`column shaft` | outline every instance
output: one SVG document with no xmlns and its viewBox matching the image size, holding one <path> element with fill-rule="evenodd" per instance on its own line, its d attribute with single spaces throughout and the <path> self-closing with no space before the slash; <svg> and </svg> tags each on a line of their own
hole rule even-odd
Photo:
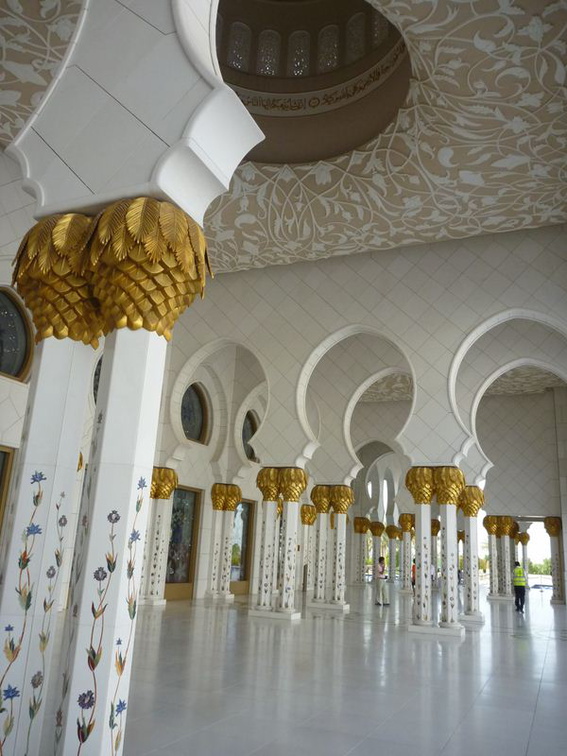
<svg viewBox="0 0 567 756">
<path fill-rule="evenodd" d="M 297 559 L 298 530 L 300 519 L 300 506 L 298 501 L 284 501 L 283 537 L 282 541 L 283 551 L 283 569 L 280 595 L 278 601 L 278 611 L 295 614 L 295 578 Z"/>
<path fill-rule="evenodd" d="M 510 545 L 510 538 L 504 535 L 500 539 L 501 543 L 502 557 L 502 581 L 501 585 L 502 591 L 502 595 L 508 598 L 513 598 L 512 581 L 511 561 L 510 552 L 511 552 Z"/>
<path fill-rule="evenodd" d="M 528 548 L 528 544 L 523 542 L 522 547 L 522 564 L 524 572 L 527 578 L 529 574 L 529 569 Z"/>
<path fill-rule="evenodd" d="M 268 611 L 272 611 L 272 599 L 274 572 L 274 563 L 277 559 L 277 555 L 274 548 L 276 527 L 277 501 L 264 501 L 263 506 L 261 539 L 259 573 L 257 610 Z"/>
<path fill-rule="evenodd" d="M 147 550 L 147 557 L 145 561 L 144 580 L 141 590 L 141 598 L 140 603 L 165 604 L 164 596 L 167 573 L 167 562 L 171 530 L 171 522 L 173 506 L 173 501 L 171 497 L 167 499 L 154 499 L 150 501 L 151 511 L 150 515 L 152 522 L 148 527 Z"/>
<path fill-rule="evenodd" d="M 0 605 L 1 627 L 5 634 L 0 679 L 0 689 L 17 691 L 19 695 L 4 699 L 4 711 L 0 716 L 4 754 L 39 754 L 41 750 L 41 731 L 46 708 L 45 695 L 50 677 L 56 616 L 61 588 L 63 554 L 73 536 L 68 526 L 77 474 L 77 464 L 93 362 L 92 348 L 67 340 L 48 339 L 36 348 L 26 416 L 14 477 L 16 484 L 9 502 L 5 527 L 6 545 Z"/>
<path fill-rule="evenodd" d="M 479 601 L 479 581 L 478 558 L 478 538 L 477 517 L 471 517 L 465 516 L 464 568 L 465 578 L 465 602 L 464 612 L 467 617 L 476 618 L 482 618 Z"/>
<path fill-rule="evenodd" d="M 565 594 L 563 582 L 563 574 L 559 536 L 550 536 L 551 565 L 552 581 L 553 589 L 551 602 L 555 604 L 561 604 L 565 603 Z"/>
<path fill-rule="evenodd" d="M 389 538 L 389 549 L 388 582 L 393 583 L 395 582 L 396 564 L 396 554 L 397 538 Z"/>
<path fill-rule="evenodd" d="M 431 506 L 427 504 L 420 504 L 416 509 L 415 515 L 416 545 L 416 579 L 414 609 L 414 623 L 421 625 L 432 625 L 431 566 L 430 560 L 431 542 Z"/>
<path fill-rule="evenodd" d="M 345 605 L 345 595 L 346 581 L 345 577 L 346 525 L 346 519 L 347 515 L 343 513 L 335 513 L 335 539 L 333 551 L 333 571 L 332 594 L 331 602 L 335 604 Z"/>
<path fill-rule="evenodd" d="M 495 597 L 499 595 L 499 586 L 500 582 L 499 577 L 499 565 L 498 542 L 497 535 L 490 533 L 488 535 L 489 557 L 490 579 L 489 597 Z"/>
<path fill-rule="evenodd" d="M 445 627 L 459 626 L 458 619 L 458 565 L 457 558 L 458 552 L 456 506 L 452 504 L 443 504 L 440 508 L 441 531 L 440 529 L 441 545 L 442 572 L 441 579 L 442 601 L 440 626 Z"/>
<path fill-rule="evenodd" d="M 229 510 L 222 513 L 222 539 L 221 562 L 219 585 L 219 595 L 225 600 L 234 599 L 233 595 L 230 591 L 231 563 L 232 559 L 232 537 L 235 513 L 234 511 Z"/>
<path fill-rule="evenodd" d="M 213 509 L 212 513 L 211 538 L 211 555 L 209 575 L 209 582 L 208 593 L 211 597 L 215 598 L 220 595 L 220 580 L 222 556 L 223 544 L 223 510 Z"/>
<path fill-rule="evenodd" d="M 65 631 L 68 654 L 63 674 L 64 686 L 59 718 L 61 722 L 56 731 L 58 754 L 80 751 L 88 739 L 88 752 L 119 754 L 125 725 L 133 645 L 137 613 L 141 553 L 148 513 L 148 488 L 152 473 L 167 342 L 156 334 L 143 330 L 119 330 L 111 333 L 106 339 L 97 407 L 98 416 L 89 463 L 93 471 L 84 547 L 80 556 L 76 552 L 70 612 Z M 126 706 L 117 712 L 119 701 Z"/>
<path fill-rule="evenodd" d="M 329 514 L 320 512 L 317 517 L 316 524 L 316 533 L 314 589 L 313 601 L 318 602 L 325 602 L 326 598 L 326 581 L 327 559 L 327 542 Z"/>
<path fill-rule="evenodd" d="M 412 593 L 411 576 L 411 569 L 412 565 L 411 554 L 411 533 L 404 530 L 401 543 L 402 563 L 402 591 L 408 593 Z"/>
</svg>

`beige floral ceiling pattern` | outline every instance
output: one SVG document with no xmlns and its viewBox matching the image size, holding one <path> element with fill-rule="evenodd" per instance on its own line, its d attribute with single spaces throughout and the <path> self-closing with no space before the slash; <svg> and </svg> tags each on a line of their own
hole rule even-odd
<svg viewBox="0 0 567 756">
<path fill-rule="evenodd" d="M 51 81 L 65 53 L 77 22 L 82 0 L 3 0 L 0 7 L 0 147 L 6 146 L 16 135 L 37 107 L 47 87 Z"/>
<path fill-rule="evenodd" d="M 245 163 L 236 172 L 229 191 L 212 205 L 206 219 L 206 231 L 215 270 L 226 271 L 313 259 L 556 223 L 567 221 L 567 138 L 565 61 L 567 53 L 567 7 L 564 1 L 520 0 L 495 0 L 448 2 L 444 0 L 374 0 L 374 4 L 402 31 L 412 60 L 413 78 L 406 104 L 386 131 L 368 144 L 344 156 L 314 164 L 276 166 Z"/>
<path fill-rule="evenodd" d="M 565 386 L 565 382 L 553 374 L 533 366 L 526 366 L 512 369 L 493 382 L 486 391 L 485 395 L 521 394 L 540 393 L 548 389 L 555 387 Z M 360 402 L 375 402 L 411 400 L 413 395 L 413 382 L 411 376 L 400 373 L 388 376 L 376 382 L 361 397 Z"/>
</svg>

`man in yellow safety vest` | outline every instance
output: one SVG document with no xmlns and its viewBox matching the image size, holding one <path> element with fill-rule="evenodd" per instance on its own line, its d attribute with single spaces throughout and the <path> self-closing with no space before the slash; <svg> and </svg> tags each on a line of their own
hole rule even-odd
<svg viewBox="0 0 567 756">
<path fill-rule="evenodd" d="M 516 561 L 513 576 L 513 581 L 515 596 L 515 601 L 516 611 L 523 613 L 524 609 L 526 584 L 526 577 L 523 569 L 520 565 L 520 562 Z"/>
</svg>

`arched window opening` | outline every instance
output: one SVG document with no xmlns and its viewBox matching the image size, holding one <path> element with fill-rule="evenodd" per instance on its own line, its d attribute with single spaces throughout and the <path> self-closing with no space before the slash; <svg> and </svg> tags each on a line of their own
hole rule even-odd
<svg viewBox="0 0 567 756">
<path fill-rule="evenodd" d="M 200 384 L 194 383 L 187 388 L 183 396 L 181 404 L 181 420 L 184 433 L 187 439 L 205 444 L 208 440 L 209 430 L 209 404 L 205 390 Z"/>
<path fill-rule="evenodd" d="M 246 456 L 250 461 L 259 462 L 254 450 L 250 443 L 250 441 L 257 431 L 259 426 L 259 421 L 255 411 L 249 410 L 245 416 L 242 428 L 242 442 Z"/>
<path fill-rule="evenodd" d="M 4 289 L 0 289 L 0 372 L 18 379 L 24 378 L 27 373 L 31 359 L 31 329 L 27 319 L 18 302 Z"/>
</svg>

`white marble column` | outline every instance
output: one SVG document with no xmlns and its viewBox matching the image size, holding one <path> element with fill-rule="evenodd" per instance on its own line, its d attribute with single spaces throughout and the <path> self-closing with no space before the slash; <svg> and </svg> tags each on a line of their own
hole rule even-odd
<svg viewBox="0 0 567 756">
<path fill-rule="evenodd" d="M 278 478 L 279 470 L 275 468 L 263 468 L 257 475 L 257 485 L 263 496 L 261 533 L 260 534 L 260 553 L 258 595 L 255 609 L 249 610 L 249 615 L 261 614 L 263 615 L 273 610 L 272 601 L 274 570 L 274 562 L 277 558 L 274 547 L 276 524 L 278 490 Z"/>
<path fill-rule="evenodd" d="M 278 598 L 277 614 L 292 620 L 300 619 L 301 613 L 295 609 L 295 575 L 297 560 L 298 531 L 300 520 L 300 511 L 299 498 L 305 489 L 307 481 L 305 473 L 301 468 L 290 467 L 288 468 L 280 468 L 279 483 L 279 489 L 283 499 L 283 570 L 280 594 Z"/>
<path fill-rule="evenodd" d="M 501 567 L 502 571 L 500 588 L 502 597 L 508 600 L 513 600 L 514 596 L 512 584 L 511 540 L 510 533 L 514 524 L 513 518 L 506 516 L 501 516 L 499 520 L 501 536 Z"/>
<path fill-rule="evenodd" d="M 414 519 L 416 546 L 416 579 L 414 605 L 411 623 L 408 628 L 411 632 L 429 632 L 433 625 L 432 618 L 431 554 L 431 507 L 430 503 L 434 492 L 432 469 L 427 467 L 413 467 L 408 472 L 405 480 L 406 486 L 412 495 L 416 508 Z"/>
<path fill-rule="evenodd" d="M 435 518 L 431 520 L 431 564 L 433 568 L 432 573 L 433 573 L 432 586 L 432 590 L 439 591 L 439 548 L 438 550 L 439 541 L 438 537 L 440 530 L 440 521 Z"/>
<path fill-rule="evenodd" d="M 401 586 L 400 593 L 411 594 L 413 593 L 411 582 L 411 570 L 412 566 L 411 547 L 411 530 L 413 526 L 413 518 L 411 514 L 404 513 L 400 515 L 399 520 L 402 532 L 401 551 Z"/>
<path fill-rule="evenodd" d="M 497 517 L 488 515 L 484 517 L 483 524 L 488 534 L 489 568 L 489 590 L 488 599 L 493 600 L 497 599 L 499 594 L 498 555 L 497 535 L 498 527 L 498 522 Z"/>
<path fill-rule="evenodd" d="M 278 596 L 280 592 L 281 582 L 283 570 L 283 549 L 282 545 L 283 533 L 283 523 L 285 516 L 283 502 L 278 496 L 276 512 L 276 522 L 273 537 L 273 552 L 274 556 L 273 565 L 272 583 L 273 587 L 273 597 Z"/>
<path fill-rule="evenodd" d="M 388 583 L 395 583 L 396 565 L 397 532 L 398 532 L 397 526 L 389 525 L 385 528 L 389 539 L 388 548 Z"/>
<path fill-rule="evenodd" d="M 242 498 L 241 490 L 237 485 L 231 484 L 227 484 L 225 490 L 224 509 L 222 515 L 222 533 L 221 560 L 219 584 L 219 597 L 222 601 L 229 602 L 234 602 L 234 594 L 231 593 L 230 587 L 232 560 L 232 539 L 234 527 L 235 511 Z"/>
<path fill-rule="evenodd" d="M 464 548 L 464 566 L 465 588 L 464 615 L 461 619 L 474 622 L 484 622 L 484 615 L 480 612 L 479 593 L 480 588 L 479 581 L 478 556 L 478 529 L 477 514 L 484 505 L 484 495 L 482 490 L 476 486 L 465 486 L 460 498 L 460 506 L 464 516 L 465 533 Z"/>
<path fill-rule="evenodd" d="M 63 558 L 71 534 L 69 523 L 88 393 L 90 389 L 94 355 L 92 348 L 66 339 L 49 338 L 36 348 L 21 447 L 16 458 L 15 485 L 7 503 L 0 617 L 4 651 L 0 665 L 0 688 L 4 693 L 4 710 L 0 715 L 4 754 L 40 754 L 42 724 L 47 705 L 45 697 L 50 676 L 57 609 L 60 595 Z M 5 690 L 18 692 L 7 698 Z"/>
<path fill-rule="evenodd" d="M 433 467 L 435 489 L 440 511 L 441 533 L 441 552 L 442 566 L 441 587 L 442 595 L 440 627 L 446 631 L 462 637 L 465 630 L 458 620 L 458 572 L 457 523 L 457 505 L 461 492 L 464 487 L 464 477 L 459 468 L 450 466 Z"/>
<path fill-rule="evenodd" d="M 546 531 L 550 538 L 551 560 L 551 567 L 553 591 L 551 601 L 552 604 L 565 604 L 565 587 L 563 583 L 563 572 L 562 557 L 560 539 L 562 526 L 561 519 L 557 517 L 546 517 L 544 523 Z"/>
<path fill-rule="evenodd" d="M 347 513 L 354 500 L 353 488 L 343 485 L 330 486 L 330 500 L 334 511 L 335 527 L 335 534 L 333 554 L 333 573 L 331 603 L 343 613 L 349 613 L 350 607 L 345 601 L 346 583 L 346 523 Z"/>
<path fill-rule="evenodd" d="M 223 522 L 223 514 L 226 490 L 225 484 L 219 483 L 214 483 L 211 488 L 212 515 L 211 528 L 211 554 L 209 566 L 209 575 L 207 592 L 207 596 L 214 599 L 220 598 L 220 579 L 222 556 Z"/>
<path fill-rule="evenodd" d="M 90 455 L 89 464 L 93 471 L 86 540 L 80 570 L 76 570 L 72 583 L 71 610 L 66 627 L 70 661 L 63 674 L 65 688 L 60 706 L 61 725 L 56 730 L 57 754 L 70 753 L 81 746 L 85 753 L 121 753 L 121 747 L 115 747 L 116 738 L 125 725 L 126 709 L 117 721 L 116 710 L 119 700 L 127 702 L 138 604 L 139 576 L 148 511 L 148 495 L 153 465 L 167 342 L 155 333 L 142 329 L 135 331 L 121 329 L 107 335 L 97 403 L 97 423 L 100 427 L 96 450 Z"/>
<path fill-rule="evenodd" d="M 303 525 L 303 564 L 307 566 L 306 573 L 306 577 L 305 592 L 311 597 L 314 589 L 315 575 L 314 552 L 314 536 L 315 532 L 314 525 L 317 519 L 317 512 L 315 507 L 310 505 L 303 505 L 301 508 L 301 518 Z"/>
<path fill-rule="evenodd" d="M 171 468 L 154 467 L 152 477 L 150 493 L 150 509 L 142 574 L 139 604 L 165 605 L 164 593 L 167 574 L 167 562 L 171 528 L 172 506 L 172 495 L 178 483 L 176 472 Z"/>
<path fill-rule="evenodd" d="M 366 535 L 370 526 L 370 521 L 364 517 L 355 517 L 353 523 L 353 528 L 354 532 L 353 536 L 355 548 L 355 568 L 354 583 L 361 585 L 365 583 L 366 559 Z"/>
<path fill-rule="evenodd" d="M 522 546 L 522 557 L 521 561 L 527 583 L 528 583 L 529 569 L 528 545 L 530 538 L 529 534 L 523 531 L 520 535 L 520 542 Z M 528 590 L 529 585 L 525 586 Z"/>
<path fill-rule="evenodd" d="M 370 527 L 373 538 L 373 581 L 375 582 L 378 578 L 378 561 L 381 554 L 381 538 L 384 531 L 384 524 L 373 520 Z"/>
<path fill-rule="evenodd" d="M 315 506 L 317 513 L 317 517 L 315 525 L 315 548 L 314 571 L 314 590 L 311 604 L 318 605 L 326 603 L 327 563 L 327 538 L 329 530 L 330 487 L 326 485 L 315 485 L 311 492 L 311 500 Z"/>
</svg>

